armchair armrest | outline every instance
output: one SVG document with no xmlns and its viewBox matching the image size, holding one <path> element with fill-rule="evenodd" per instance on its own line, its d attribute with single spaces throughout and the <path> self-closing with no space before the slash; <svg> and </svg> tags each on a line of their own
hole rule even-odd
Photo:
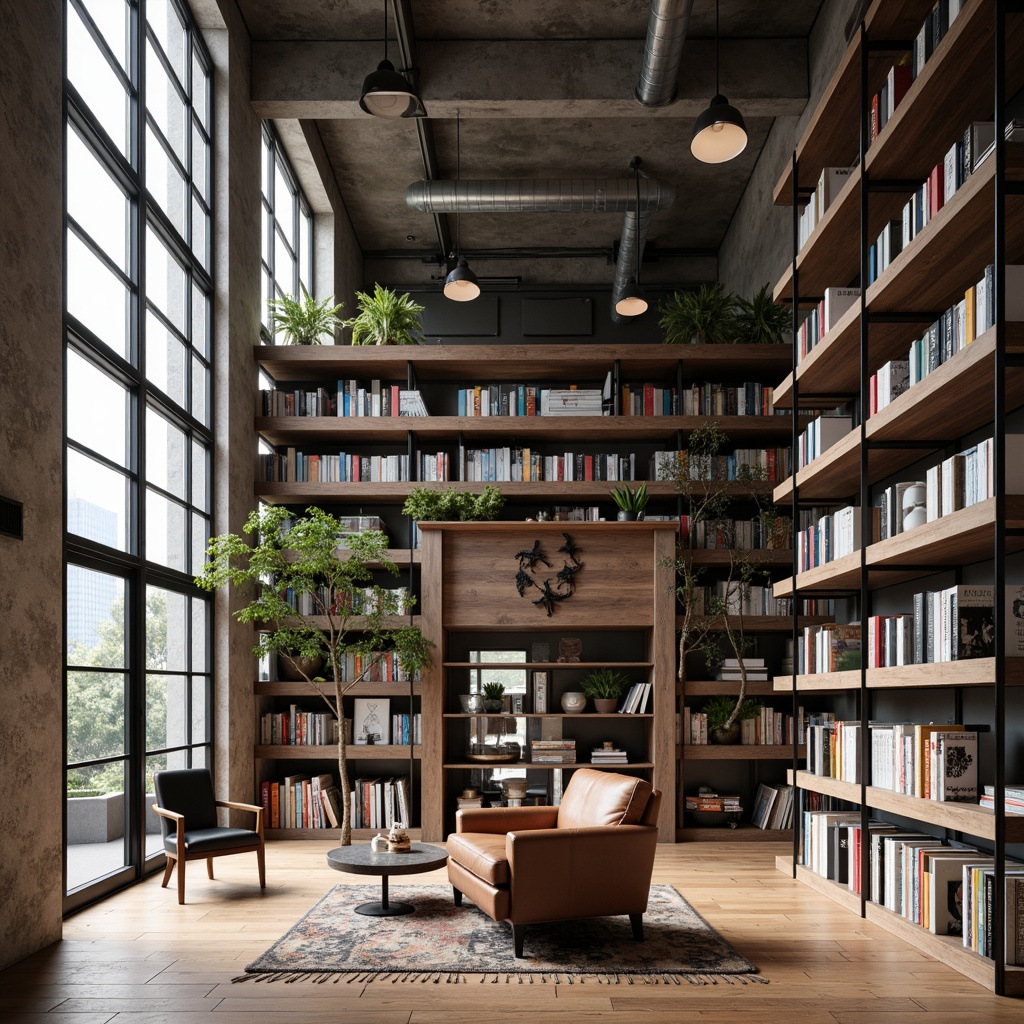
<svg viewBox="0 0 1024 1024">
<path fill-rule="evenodd" d="M 179 822 L 184 820 L 184 815 L 178 812 L 176 812 L 166 809 L 154 804 L 151 809 L 158 815 L 175 822 Z"/>
<path fill-rule="evenodd" d="M 263 822 L 264 808 L 260 805 L 256 805 L 234 801 L 216 800 L 215 803 L 217 807 L 221 808 L 246 811 L 251 812 L 256 814 L 256 826 L 255 830 L 262 838 L 263 834 Z"/>
<path fill-rule="evenodd" d="M 502 834 L 518 830 L 553 829 L 557 820 L 558 808 L 551 806 L 522 806 L 507 808 L 466 808 L 456 812 L 456 833 L 470 832 L 477 833 Z"/>
<path fill-rule="evenodd" d="M 173 821 L 175 825 L 176 858 L 179 864 L 183 864 L 185 859 L 185 818 L 183 814 L 166 809 L 154 804 L 152 810 L 158 815 Z M 180 881 L 178 885 L 184 885 Z"/>
</svg>

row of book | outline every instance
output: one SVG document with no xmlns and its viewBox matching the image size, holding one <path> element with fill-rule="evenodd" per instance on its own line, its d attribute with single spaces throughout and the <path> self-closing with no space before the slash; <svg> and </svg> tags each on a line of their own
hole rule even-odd
<svg viewBox="0 0 1024 1024">
<path fill-rule="evenodd" d="M 652 695 L 653 683 L 648 682 L 633 684 L 627 692 L 617 713 L 632 714 L 642 714 L 649 713 L 653 710 L 652 703 Z"/>
<path fill-rule="evenodd" d="M 795 538 L 798 572 L 804 572 L 851 554 L 861 548 L 862 522 L 861 507 L 846 506 L 831 512 L 819 512 L 817 520 L 799 531 Z M 877 540 L 879 511 L 875 508 L 872 512 L 873 536 Z"/>
<path fill-rule="evenodd" d="M 337 454 L 305 453 L 289 446 L 285 451 L 276 451 L 258 454 L 260 480 L 268 482 L 402 482 L 410 480 L 410 457 L 406 454 L 374 455 L 341 452 Z"/>
<path fill-rule="evenodd" d="M 763 830 L 788 829 L 792 827 L 795 795 L 794 787 L 786 785 L 771 785 L 761 782 L 756 793 L 751 818 L 751 824 Z"/>
<path fill-rule="evenodd" d="M 822 415 L 809 422 L 807 426 L 798 438 L 797 469 L 804 468 L 837 443 L 853 429 L 853 419 L 849 414 L 837 412 Z"/>
<path fill-rule="evenodd" d="M 692 457 L 688 450 L 658 451 L 653 454 L 650 464 L 650 480 L 732 481 L 777 482 L 789 476 L 791 471 L 791 450 L 787 448 L 773 448 L 761 449 L 737 448 L 731 453 L 702 458 Z"/>
<path fill-rule="evenodd" d="M 428 413 L 420 391 L 416 389 L 409 389 L 375 379 L 368 384 L 355 380 L 338 380 L 334 392 L 322 386 L 312 389 L 296 388 L 286 389 L 278 387 L 260 391 L 257 400 L 257 414 L 262 416 L 337 417 L 349 418 L 360 417 L 396 417 L 403 416 L 426 417 Z"/>
<path fill-rule="evenodd" d="M 266 827 L 277 829 L 325 829 L 331 827 L 340 827 L 342 815 L 342 794 L 330 773 L 311 776 L 304 774 L 287 775 L 280 781 L 265 781 L 261 783 L 260 793 Z"/>
<path fill-rule="evenodd" d="M 357 777 L 353 782 L 351 797 L 351 828 L 388 829 L 397 824 L 407 827 L 411 824 L 409 777 L 405 775 L 386 777 Z"/>
<path fill-rule="evenodd" d="M 635 480 L 636 454 L 566 452 L 555 455 L 547 455 L 527 448 L 498 447 L 483 449 L 466 449 L 464 480 L 469 481 L 509 482 L 530 481 L 612 481 Z"/>
<path fill-rule="evenodd" d="M 911 54 L 906 54 L 899 64 L 890 67 L 885 80 L 878 91 L 872 97 L 869 109 L 868 136 L 868 146 L 874 141 L 892 117 L 912 82 L 913 73 L 910 64 Z"/>
<path fill-rule="evenodd" d="M 750 615 L 782 616 L 790 613 L 791 606 L 789 598 L 776 598 L 770 586 L 749 585 L 739 579 L 727 580 L 718 580 L 708 585 L 689 588 L 687 600 L 690 608 L 697 615 Z M 812 612 L 804 614 L 826 614 Z"/>
<path fill-rule="evenodd" d="M 394 588 L 371 587 L 351 589 L 343 598 L 325 586 L 319 586 L 313 590 L 297 594 L 288 586 L 280 596 L 298 614 L 306 616 L 324 615 L 330 607 L 337 613 L 341 610 L 353 614 L 367 614 L 378 610 L 393 615 L 405 615 L 410 608 L 411 603 L 408 589 L 404 587 Z"/>
<path fill-rule="evenodd" d="M 815 188 L 811 194 L 807 204 L 801 212 L 798 225 L 798 250 L 804 246 L 855 170 L 851 167 L 823 167 Z"/>
<path fill-rule="evenodd" d="M 799 708 L 796 727 L 793 716 L 762 704 L 756 717 L 740 720 L 740 745 L 792 745 L 796 737 L 803 735 L 804 708 Z M 708 715 L 685 706 L 682 713 L 683 738 L 686 745 L 709 745 Z"/>
<path fill-rule="evenodd" d="M 804 626 L 797 638 L 796 664 L 799 674 L 809 674 L 848 671 L 861 668 L 861 630 L 859 624 L 822 623 Z"/>
<path fill-rule="evenodd" d="M 861 890 L 862 860 L 868 856 L 868 899 L 937 935 L 960 936 L 963 947 L 984 956 L 992 957 L 994 902 L 997 897 L 994 857 L 966 844 L 950 842 L 882 821 L 869 821 L 865 838 L 859 812 L 808 812 L 804 814 L 802 861 L 810 870 L 858 894 Z M 1005 962 L 1009 965 L 1024 965 L 1024 865 L 1011 860 L 1006 863 L 1004 882 Z"/>
<path fill-rule="evenodd" d="M 734 814 L 739 815 L 743 810 L 740 794 L 720 793 L 702 785 L 696 794 L 685 794 L 684 799 L 684 811 L 703 811 Z"/>
<path fill-rule="evenodd" d="M 755 382 L 747 382 L 739 385 L 715 383 L 697 383 L 683 389 L 678 407 L 679 414 L 686 416 L 706 415 L 723 416 L 774 416 L 773 387 Z"/>
<path fill-rule="evenodd" d="M 698 550 L 726 550 L 730 549 L 753 550 L 786 550 L 791 542 L 791 521 L 788 516 L 778 516 L 767 521 L 760 516 L 745 520 L 722 518 L 713 521 L 699 520 L 687 530 L 688 548 Z"/>
<path fill-rule="evenodd" d="M 609 372 L 603 389 L 570 387 L 564 388 L 546 388 L 532 385 L 509 383 L 482 385 L 459 389 L 457 393 L 457 415 L 461 417 L 504 416 L 522 417 L 543 416 L 593 416 L 610 415 L 612 411 L 611 392 L 611 376 Z"/>
<path fill-rule="evenodd" d="M 270 712 L 262 715 L 260 721 L 260 743 L 274 745 L 337 745 L 339 738 L 338 720 L 329 712 L 309 712 L 292 703 L 287 712 Z"/>
<path fill-rule="evenodd" d="M 799 365 L 817 345 L 824 340 L 829 331 L 833 329 L 839 320 L 860 298 L 860 288 L 831 286 L 824 290 L 824 295 L 817 305 L 811 308 L 810 312 L 798 327 L 796 339 L 797 357 Z"/>
<path fill-rule="evenodd" d="M 576 739 L 537 739 L 530 741 L 530 759 L 532 763 L 567 764 L 572 764 L 576 762 Z"/>
</svg>

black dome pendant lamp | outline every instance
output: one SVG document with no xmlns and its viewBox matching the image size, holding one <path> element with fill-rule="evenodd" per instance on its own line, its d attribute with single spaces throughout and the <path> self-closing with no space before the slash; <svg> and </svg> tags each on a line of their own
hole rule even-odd
<svg viewBox="0 0 1024 1024">
<path fill-rule="evenodd" d="M 443 293 L 446 297 L 455 301 L 470 301 L 477 298 L 482 292 L 476 276 L 461 253 L 461 213 L 456 205 L 456 246 L 457 264 L 446 277 Z M 461 175 L 461 147 L 460 114 L 457 110 L 456 126 L 457 130 L 457 162 L 456 185 L 456 204 L 459 202 L 457 186 Z"/>
<path fill-rule="evenodd" d="M 706 110 L 699 115 L 695 122 L 690 147 L 694 158 L 706 163 L 724 163 L 738 156 L 746 146 L 748 138 L 744 120 L 740 112 L 728 103 L 726 97 L 719 92 L 719 0 L 716 0 L 715 62 L 716 72 L 715 94 Z"/>
<path fill-rule="evenodd" d="M 387 57 L 388 20 L 387 15 L 387 0 L 384 0 L 384 57 L 377 69 L 365 78 L 359 102 L 360 108 L 373 116 L 392 119 L 427 116 L 426 111 L 415 89 L 401 72 L 397 71 Z"/>
</svg>

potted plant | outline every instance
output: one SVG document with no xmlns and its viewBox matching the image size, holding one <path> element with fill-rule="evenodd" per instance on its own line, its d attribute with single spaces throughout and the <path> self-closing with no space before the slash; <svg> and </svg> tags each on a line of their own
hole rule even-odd
<svg viewBox="0 0 1024 1024">
<path fill-rule="evenodd" d="M 338 327 L 343 325 L 337 313 L 344 308 L 342 302 L 332 306 L 333 296 L 319 302 L 313 299 L 303 286 L 301 298 L 297 300 L 292 296 L 270 299 L 267 304 L 271 312 L 271 326 L 275 337 L 283 334 L 284 344 L 307 345 L 320 345 L 325 337 L 332 338 Z"/>
<path fill-rule="evenodd" d="M 746 697 L 739 701 L 730 695 L 719 694 L 709 698 L 702 709 L 707 718 L 709 741 L 719 744 L 730 744 L 738 742 L 740 735 L 739 721 L 755 718 L 760 714 L 761 705 L 752 698 Z"/>
<path fill-rule="evenodd" d="M 342 322 L 342 326 L 352 328 L 352 345 L 408 345 L 417 344 L 422 328 L 420 317 L 424 307 L 413 301 L 408 293 L 400 295 L 388 288 L 375 284 L 373 295 L 356 291 L 359 311 L 356 316 Z"/>
<path fill-rule="evenodd" d="M 585 694 L 594 701 L 595 710 L 600 713 L 610 713 L 616 710 L 619 698 L 630 680 L 624 673 L 608 668 L 599 668 L 590 671 L 582 680 L 582 689 Z"/>
<path fill-rule="evenodd" d="M 648 495 L 646 483 L 641 483 L 638 487 L 631 489 L 627 487 L 613 488 L 610 493 L 619 509 L 617 519 L 621 521 L 630 521 L 642 519 L 648 500 Z"/>
<path fill-rule="evenodd" d="M 240 622 L 260 626 L 259 641 L 253 652 L 261 657 L 272 652 L 291 665 L 327 705 L 339 724 L 337 753 L 342 807 L 341 846 L 351 843 L 351 789 L 348 775 L 343 695 L 368 674 L 382 653 L 391 653 L 402 672 L 412 675 L 426 664 L 431 644 L 418 628 L 408 625 L 394 626 L 388 618 L 398 611 L 398 595 L 373 583 L 374 570 L 398 575 L 398 568 L 388 555 L 388 539 L 382 532 L 372 531 L 347 536 L 346 558 L 338 558 L 336 548 L 343 524 L 335 517 L 313 506 L 298 518 L 283 506 L 268 506 L 249 514 L 243 533 L 256 536 L 255 542 L 232 533 L 213 538 L 208 549 L 209 561 L 195 582 L 205 590 L 214 590 L 230 583 L 245 590 L 247 602 L 233 614 Z M 343 678 L 349 654 L 361 656 L 363 671 L 354 678 Z M 306 659 L 324 657 L 327 679 L 312 672 Z M 312 614 L 296 612 L 288 597 L 308 600 Z M 362 603 L 368 610 L 355 613 Z"/>
<path fill-rule="evenodd" d="M 497 682 L 487 682 L 483 686 L 484 710 L 489 713 L 500 713 L 503 709 L 503 701 L 505 690 L 504 684 Z"/>
<path fill-rule="evenodd" d="M 661 317 L 658 323 L 665 335 L 665 342 L 672 344 L 715 344 L 730 343 L 736 340 L 735 331 L 736 298 L 728 292 L 720 281 L 712 285 L 701 285 L 697 292 L 689 291 L 676 292 L 660 306 Z"/>
<path fill-rule="evenodd" d="M 483 521 L 496 519 L 505 501 L 500 489 L 488 483 L 479 494 L 459 490 L 450 486 L 444 489 L 421 487 L 412 488 L 403 506 L 402 513 L 416 521 Z"/>
<path fill-rule="evenodd" d="M 774 302 L 770 292 L 769 283 L 765 283 L 752 299 L 737 297 L 734 318 L 735 337 L 738 342 L 757 344 L 783 344 L 785 334 L 790 331 L 792 325 L 791 312 L 787 307 Z"/>
</svg>

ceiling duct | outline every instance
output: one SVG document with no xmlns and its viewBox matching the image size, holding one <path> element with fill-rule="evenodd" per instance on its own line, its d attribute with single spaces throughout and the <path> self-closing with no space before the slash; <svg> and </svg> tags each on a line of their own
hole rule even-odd
<svg viewBox="0 0 1024 1024">
<path fill-rule="evenodd" d="M 670 206 L 676 196 L 674 187 L 656 179 L 640 177 L 639 185 L 632 179 L 482 179 L 416 181 L 407 187 L 405 196 L 408 207 L 427 213 L 624 213 L 624 219 L 612 292 L 612 320 L 620 324 L 630 320 L 614 312 L 614 307 L 635 272 L 637 250 L 642 254 L 652 213 Z"/>
<path fill-rule="evenodd" d="M 676 97 L 679 71 L 693 0 L 651 0 L 651 4 L 642 67 L 634 93 L 635 98 L 644 106 L 661 106 L 671 103 Z"/>
</svg>

